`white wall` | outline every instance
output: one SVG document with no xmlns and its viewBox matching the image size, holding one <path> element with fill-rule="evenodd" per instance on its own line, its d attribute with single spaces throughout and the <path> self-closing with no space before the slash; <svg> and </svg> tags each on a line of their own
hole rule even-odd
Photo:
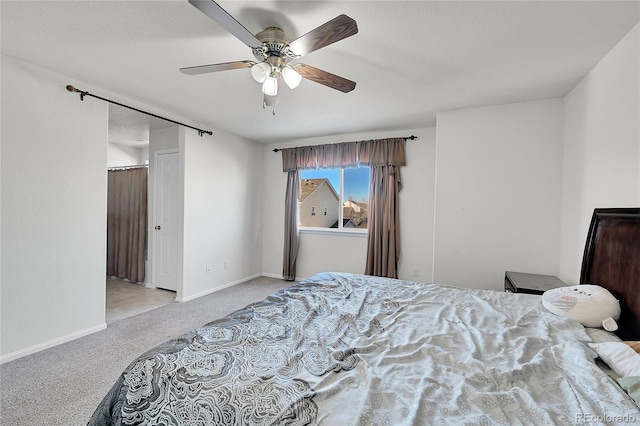
<svg viewBox="0 0 640 426">
<path fill-rule="evenodd" d="M 505 269 L 554 275 L 558 274 L 560 190 L 562 140 L 562 99 L 553 100 L 444 112 L 437 115 L 437 157 L 434 279 L 435 283 L 499 290 L 503 287 Z"/>
<path fill-rule="evenodd" d="M 107 166 L 112 167 L 136 165 L 144 164 L 149 158 L 149 150 L 144 148 L 130 146 L 109 142 L 107 149 Z"/>
<path fill-rule="evenodd" d="M 0 299 L 1 323 L 0 362 L 5 362 L 105 328 L 106 212 L 107 183 L 108 103 L 88 97 L 81 103 L 78 95 L 66 91 L 65 86 L 70 84 L 119 102 L 188 123 L 185 119 L 99 88 L 2 56 L 1 179 L 2 183 Z M 183 219 L 184 247 L 181 251 L 185 261 L 180 265 L 183 301 L 259 275 L 261 268 L 261 209 L 262 145 L 213 129 L 215 135 L 200 137 L 194 130 L 169 128 L 151 138 L 154 149 L 178 148 L 180 152 L 181 182 L 186 185 L 182 201 L 187 212 Z M 212 265 L 212 274 L 205 275 L 206 264 Z M 229 260 L 229 268 L 224 270 L 224 260 Z"/>
<path fill-rule="evenodd" d="M 2 140 L 2 215 L 1 316 L 1 354 L 3 362 L 105 328 L 106 190 L 108 104 L 87 97 L 82 103 L 77 95 L 66 91 L 65 86 L 71 84 L 93 89 L 60 75 L 25 64 L 3 55 L 1 96 L 2 108 L 1 136 Z"/>
<path fill-rule="evenodd" d="M 172 149 L 179 150 L 179 126 L 176 125 L 161 129 L 151 130 L 149 136 L 149 152 L 148 154 L 150 162 L 153 160 L 153 155 L 156 151 L 163 150 L 168 150 Z"/>
<path fill-rule="evenodd" d="M 640 181 L 639 30 L 637 25 L 566 98 L 445 112 L 439 113 L 437 123 L 437 154 L 435 148 L 435 129 L 426 129 L 420 140 L 407 143 L 408 150 L 426 150 L 410 155 L 409 165 L 402 170 L 405 187 L 401 194 L 402 243 L 400 278 L 411 279 L 414 267 L 420 270 L 420 281 L 502 290 L 505 270 L 558 275 L 568 283 L 578 282 L 584 244 L 593 207 L 640 206 Z M 286 176 L 281 170 L 281 155 L 270 153 L 273 148 L 340 142 L 397 135 L 404 132 L 378 134 L 371 132 L 294 141 L 289 143 L 269 145 L 264 150 L 264 204 L 262 269 L 267 275 L 281 276 L 282 266 L 283 211 Z M 302 234 L 298 261 L 298 279 L 324 270 L 363 272 L 367 238 Z M 436 166 L 437 178 L 432 174 Z"/>
<path fill-rule="evenodd" d="M 262 197 L 261 191 L 263 146 L 219 130 L 214 131 L 214 136 L 199 137 L 195 131 L 182 131 L 180 152 L 184 162 L 184 216 L 183 291 L 178 293 L 178 300 L 189 300 L 244 280 L 261 275 L 261 229 Z M 211 274 L 206 274 L 207 265 L 211 268 Z"/>
<path fill-rule="evenodd" d="M 560 260 L 560 276 L 567 282 L 574 284 L 579 282 L 581 263 L 587 231 L 594 208 L 611 207 L 640 207 L 640 68 L 640 24 L 636 26 L 566 97 L 564 103 L 564 156 L 562 198 L 562 226 Z"/>
<path fill-rule="evenodd" d="M 435 149 L 435 128 L 424 128 L 385 132 L 372 132 L 297 140 L 282 144 L 264 146 L 263 204 L 262 247 L 262 271 L 267 275 L 281 277 L 284 227 L 284 205 L 286 182 L 286 175 L 282 170 L 281 154 L 272 152 L 273 148 L 323 144 L 402 136 L 417 135 L 419 139 L 407 142 L 407 166 L 402 168 L 403 188 L 400 193 L 401 239 L 401 256 L 399 264 L 399 278 L 427 280 L 431 277 Z M 297 278 L 302 279 L 323 271 L 363 273 L 366 261 L 366 235 L 323 235 L 302 233 L 300 239 L 300 246 L 297 263 Z M 413 277 L 413 269 L 418 269 L 419 277 Z"/>
</svg>

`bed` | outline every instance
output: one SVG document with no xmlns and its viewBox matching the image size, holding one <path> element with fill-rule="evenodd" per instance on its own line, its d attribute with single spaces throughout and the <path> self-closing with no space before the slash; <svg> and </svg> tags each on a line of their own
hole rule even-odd
<svg viewBox="0 0 640 426">
<path fill-rule="evenodd" d="M 98 406 L 88 424 L 187 424 L 210 425 L 234 424 L 341 425 L 461 424 L 606 424 L 640 421 L 640 408 L 607 368 L 595 362 L 598 355 L 587 343 L 593 339 L 579 322 L 552 314 L 541 305 L 540 296 L 470 289 L 344 273 L 321 273 L 153 349 L 134 360 Z M 640 339 L 640 209 L 596 209 L 585 245 L 581 281 L 608 287 L 623 303 L 619 332 L 626 338 Z"/>
</svg>

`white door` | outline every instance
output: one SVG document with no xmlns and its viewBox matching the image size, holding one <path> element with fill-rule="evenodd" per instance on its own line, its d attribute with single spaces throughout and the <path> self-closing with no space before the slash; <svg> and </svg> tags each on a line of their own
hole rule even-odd
<svg viewBox="0 0 640 426">
<path fill-rule="evenodd" d="M 155 238 L 154 285 L 160 288 L 177 291 L 178 230 L 178 153 L 172 152 L 170 153 L 157 153 L 155 160 L 155 216 L 156 222 L 154 226 Z"/>
</svg>

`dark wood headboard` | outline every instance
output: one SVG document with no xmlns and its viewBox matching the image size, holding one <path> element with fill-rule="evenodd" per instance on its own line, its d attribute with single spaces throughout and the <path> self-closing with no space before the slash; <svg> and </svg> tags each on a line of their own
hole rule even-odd
<svg viewBox="0 0 640 426">
<path fill-rule="evenodd" d="M 603 208 L 594 210 L 586 242 L 580 279 L 580 283 L 587 284 L 596 284 L 606 288 L 620 301 L 622 312 L 617 333 L 622 339 L 640 340 L 640 208 Z"/>
</svg>

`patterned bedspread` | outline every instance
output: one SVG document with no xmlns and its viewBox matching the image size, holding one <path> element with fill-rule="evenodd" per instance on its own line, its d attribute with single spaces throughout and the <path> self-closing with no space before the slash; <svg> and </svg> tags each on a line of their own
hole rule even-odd
<svg viewBox="0 0 640 426">
<path fill-rule="evenodd" d="M 343 273 L 322 273 L 141 355 L 124 372 L 92 416 L 89 424 L 200 425 L 244 424 L 249 425 L 301 425 L 502 424 L 507 425 L 616 423 L 615 419 L 640 420 L 640 409 L 594 362 L 595 353 L 584 344 L 589 339 L 580 324 L 552 315 L 542 307 L 539 296 L 465 289 Z"/>
</svg>

